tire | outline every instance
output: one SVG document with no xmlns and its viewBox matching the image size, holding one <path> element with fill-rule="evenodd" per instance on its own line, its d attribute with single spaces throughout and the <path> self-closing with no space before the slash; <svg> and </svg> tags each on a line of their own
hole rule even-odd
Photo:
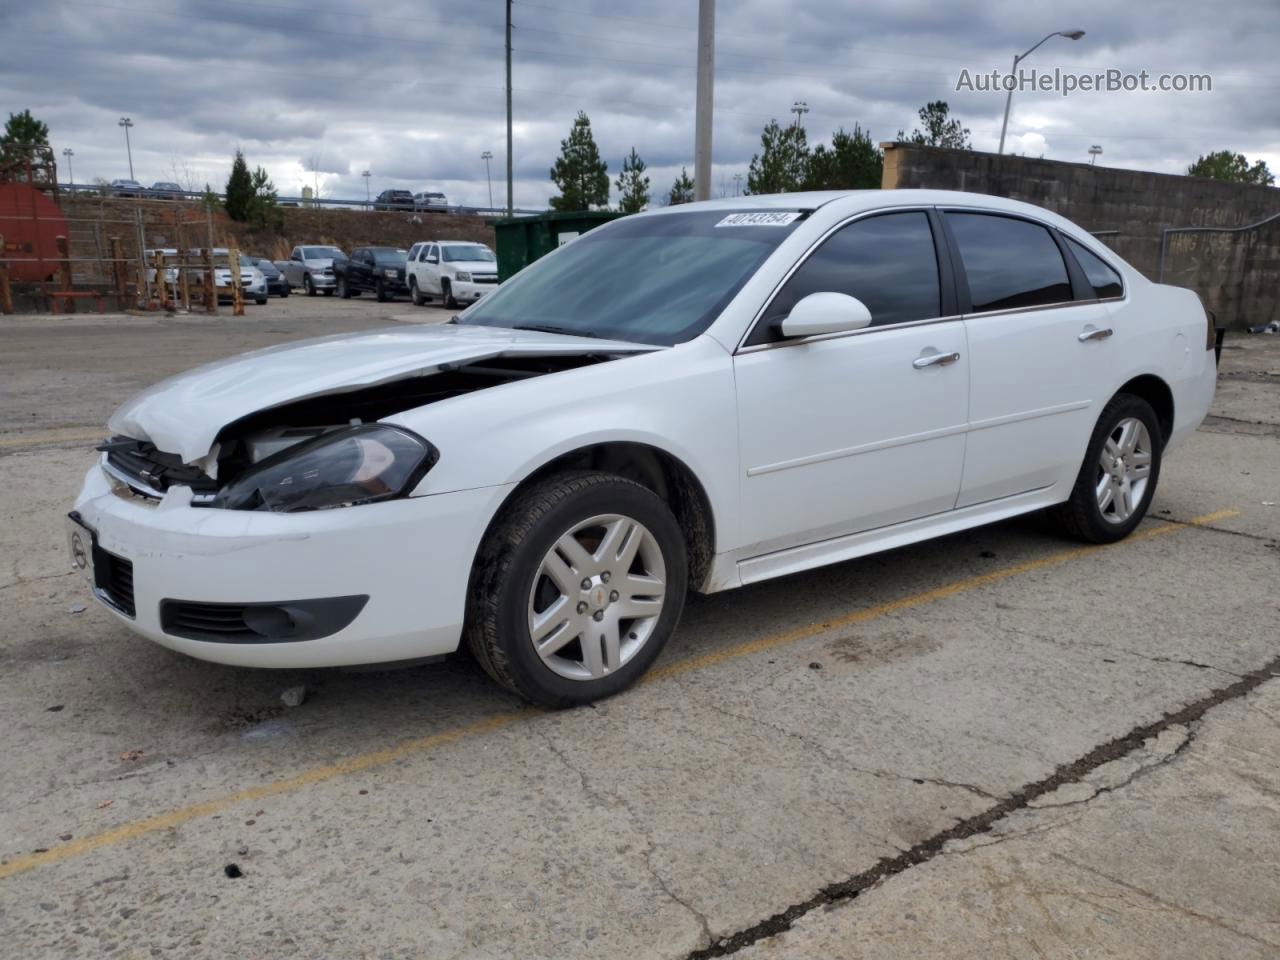
<svg viewBox="0 0 1280 960">
<path fill-rule="evenodd" d="M 450 281 L 446 278 L 442 278 L 441 283 L 442 297 L 444 305 L 447 309 L 456 309 L 460 306 L 458 302 L 453 296 Z"/>
<path fill-rule="evenodd" d="M 303 284 L 306 295 L 313 297 L 317 295 L 317 291 L 313 282 L 309 274 L 305 274 L 304 277 Z"/>
<path fill-rule="evenodd" d="M 265 305 L 268 301 L 267 297 L 263 296 L 263 297 L 254 299 L 257 305 Z"/>
<path fill-rule="evenodd" d="M 348 283 L 345 277 L 339 277 L 336 283 L 338 294 L 342 299 L 350 299 L 351 295 L 351 291 Z"/>
<path fill-rule="evenodd" d="M 1088 542 L 1100 544 L 1118 541 L 1133 531 L 1143 518 L 1152 500 L 1159 479 L 1164 439 L 1159 419 L 1150 405 L 1140 397 L 1120 393 L 1106 405 L 1094 429 L 1078 476 L 1067 501 L 1053 509 L 1052 516 L 1065 534 Z"/>
<path fill-rule="evenodd" d="M 465 633 L 468 647 L 485 671 L 500 685 L 537 704 L 558 709 L 614 695 L 636 682 L 658 656 L 678 623 L 688 586 L 684 536 L 667 505 L 646 487 L 617 475 L 579 470 L 551 477 L 520 493 L 503 510 L 487 534 L 472 571 Z M 636 557 L 626 569 L 611 570 L 603 543 L 610 530 Z M 554 624 L 544 637 L 545 654 L 536 649 L 532 630 L 537 617 L 549 615 Z M 546 573 L 554 556 L 566 591 Z M 577 560 L 569 563 L 561 545 L 573 539 Z M 658 584 L 664 585 L 656 604 L 649 590 Z M 627 617 L 622 611 L 630 609 L 658 611 Z M 605 643 L 606 633 L 616 638 L 613 645 Z"/>
<path fill-rule="evenodd" d="M 291 289 L 288 284 L 284 285 L 280 294 L 281 298 L 285 298 L 290 297 Z"/>
<path fill-rule="evenodd" d="M 334 288 L 325 288 L 322 292 L 325 297 L 329 297 L 333 296 L 334 292 Z"/>
<path fill-rule="evenodd" d="M 386 290 L 384 282 L 380 279 L 375 282 L 375 295 L 378 302 L 386 302 L 391 299 Z"/>
<path fill-rule="evenodd" d="M 409 282 L 410 284 L 410 295 L 413 305 L 420 307 L 425 304 L 425 298 L 422 294 L 417 284 L 416 277 L 411 277 Z"/>
</svg>

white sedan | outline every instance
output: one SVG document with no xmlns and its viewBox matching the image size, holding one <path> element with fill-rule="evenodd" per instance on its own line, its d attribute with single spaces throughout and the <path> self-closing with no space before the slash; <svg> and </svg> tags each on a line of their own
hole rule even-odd
<svg viewBox="0 0 1280 960">
<path fill-rule="evenodd" d="M 1164 453 L 1205 417 L 1215 388 L 1214 330 L 1194 292 L 1152 283 L 1072 222 L 1033 206 L 981 195 L 899 190 L 747 197 L 667 208 L 605 224 L 535 263 L 446 325 L 404 327 L 290 343 L 212 364 L 156 384 L 118 410 L 68 522 L 72 556 L 100 601 L 131 629 L 186 655 L 243 666 L 300 667 L 422 660 L 467 646 L 498 683 L 544 705 L 568 705 L 616 693 L 652 665 L 675 629 L 688 590 L 718 592 L 1049 507 L 1069 533 L 1099 543 L 1129 534 L 1150 505 Z"/>
</svg>

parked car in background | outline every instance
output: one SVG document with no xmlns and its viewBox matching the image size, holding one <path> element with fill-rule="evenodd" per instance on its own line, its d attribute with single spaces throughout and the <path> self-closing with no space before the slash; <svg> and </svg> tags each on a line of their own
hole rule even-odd
<svg viewBox="0 0 1280 960">
<path fill-rule="evenodd" d="M 348 260 L 335 263 L 336 288 L 340 297 L 347 298 L 365 291 L 372 291 L 380 302 L 384 302 L 397 295 L 405 295 L 410 292 L 405 279 L 406 253 L 405 249 L 390 247 L 362 247 L 354 249 Z"/>
<path fill-rule="evenodd" d="M 154 284 L 156 280 L 156 262 L 158 254 L 165 257 L 167 263 L 179 256 L 179 251 L 174 248 L 156 248 L 144 250 L 144 260 L 147 265 L 146 277 L 148 282 Z M 178 267 L 167 265 L 165 269 L 165 279 L 168 284 L 175 284 L 179 282 L 180 274 Z"/>
<path fill-rule="evenodd" d="M 409 292 L 415 305 L 423 305 L 428 298 L 441 299 L 448 308 L 456 308 L 461 304 L 474 302 L 497 285 L 497 267 L 495 254 L 483 244 L 459 241 L 416 242 L 409 250 L 407 261 Z"/>
<path fill-rule="evenodd" d="M 291 287 L 301 287 L 310 297 L 322 292 L 326 296 L 332 295 L 335 286 L 334 264 L 347 259 L 347 254 L 337 247 L 322 245 L 300 245 L 294 247 L 288 260 L 274 262 Z"/>
<path fill-rule="evenodd" d="M 413 206 L 417 211 L 434 209 L 443 210 L 449 205 L 446 195 L 440 192 L 420 192 L 413 195 Z"/>
<path fill-rule="evenodd" d="M 276 267 L 274 262 L 264 257 L 241 254 L 241 262 L 250 264 L 257 267 L 263 274 L 266 280 L 268 295 L 286 297 L 290 295 L 291 290 L 290 285 L 282 272 Z"/>
<path fill-rule="evenodd" d="M 387 211 L 394 210 L 411 211 L 415 208 L 413 195 L 408 190 L 384 190 L 374 199 L 373 209 Z"/>
<path fill-rule="evenodd" d="M 175 200 L 183 199 L 183 189 L 179 184 L 172 182 L 159 181 L 152 184 L 147 192 L 148 196 L 154 199 Z"/>
<path fill-rule="evenodd" d="M 240 282 L 243 299 L 255 301 L 259 305 L 266 304 L 268 297 L 266 279 L 262 271 L 248 257 L 240 257 Z M 225 260 L 229 255 L 228 248 L 214 248 L 212 252 L 215 259 L 214 273 L 217 296 L 220 301 L 233 299 L 232 268 L 226 264 Z M 203 286 L 204 272 L 200 270 L 193 270 L 189 281 L 194 288 Z M 202 249 L 193 249 L 187 252 L 193 258 L 203 258 Z"/>
<path fill-rule="evenodd" d="M 128 197 L 135 198 L 145 196 L 146 190 L 138 181 L 131 179 L 121 178 L 110 181 L 109 189 L 112 195 L 116 197 Z"/>
</svg>

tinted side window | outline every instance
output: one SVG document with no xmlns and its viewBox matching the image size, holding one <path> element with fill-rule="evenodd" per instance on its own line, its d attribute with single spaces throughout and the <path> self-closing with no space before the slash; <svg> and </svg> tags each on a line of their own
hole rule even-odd
<svg viewBox="0 0 1280 960">
<path fill-rule="evenodd" d="M 946 213 L 947 218 L 963 261 L 974 312 L 1019 308 L 1072 301 L 1072 290 L 1064 260 L 1056 243 L 1046 228 L 1030 222 L 1009 217 L 982 214 Z"/>
<path fill-rule="evenodd" d="M 880 215 L 855 222 L 833 234 L 796 271 L 771 304 L 763 321 L 767 324 L 786 316 L 800 299 L 815 292 L 841 292 L 862 300 L 871 313 L 873 326 L 928 319 L 940 315 L 940 283 L 934 243 L 927 215 L 921 211 Z"/>
<path fill-rule="evenodd" d="M 1123 295 L 1123 285 L 1119 274 L 1105 262 L 1082 245 L 1069 237 L 1064 237 L 1069 247 L 1083 271 L 1098 298 L 1118 297 Z"/>
</svg>

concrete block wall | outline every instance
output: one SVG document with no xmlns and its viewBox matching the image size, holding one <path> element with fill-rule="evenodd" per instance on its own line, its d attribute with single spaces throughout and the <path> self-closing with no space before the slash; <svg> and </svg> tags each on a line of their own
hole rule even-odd
<svg viewBox="0 0 1280 960">
<path fill-rule="evenodd" d="M 1119 231 L 1099 238 L 1148 277 L 1155 280 L 1161 232 L 1164 227 L 1203 226 L 1237 227 L 1280 213 L 1280 189 L 1222 182 L 1208 179 L 1005 155 L 886 143 L 883 188 L 950 189 L 1001 196 L 1036 204 L 1068 218 L 1092 232 Z M 1280 319 L 1280 220 L 1242 234 L 1184 234 L 1170 236 L 1164 281 L 1195 289 L 1222 324 L 1235 329 Z"/>
</svg>

